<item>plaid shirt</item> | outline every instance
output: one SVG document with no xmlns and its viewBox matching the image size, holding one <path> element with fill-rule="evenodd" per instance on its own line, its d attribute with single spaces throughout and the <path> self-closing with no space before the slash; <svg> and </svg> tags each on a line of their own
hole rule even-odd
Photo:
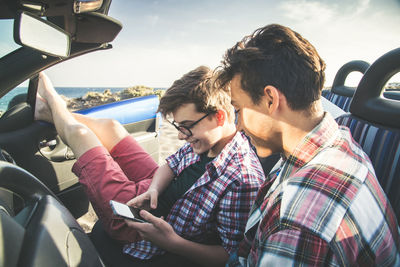
<svg viewBox="0 0 400 267">
<path fill-rule="evenodd" d="M 172 225 L 176 233 L 186 239 L 200 243 L 206 242 L 207 236 L 218 235 L 221 240 L 221 244 L 228 253 L 236 249 L 243 236 L 246 220 L 259 188 L 265 179 L 261 165 L 255 153 L 251 148 L 247 139 L 242 133 L 238 132 L 213 161 L 207 164 L 206 171 L 183 196 L 175 203 L 166 219 L 168 223 Z M 187 143 L 174 154 L 167 158 L 167 162 L 177 177 L 185 168 L 201 160 L 199 155 L 195 154 L 189 144 Z M 143 240 L 125 245 L 124 252 L 140 259 L 147 259 L 165 252 L 148 241 Z"/>
<path fill-rule="evenodd" d="M 251 210 L 246 228 L 245 238 L 241 244 L 237 254 L 232 254 L 228 265 L 267 266 L 298 266 L 303 265 L 336 266 L 399 266 L 399 233 L 396 218 L 384 193 L 377 181 L 373 168 L 367 156 L 352 138 L 347 128 L 338 126 L 329 114 L 325 114 L 323 121 L 304 138 L 289 157 L 281 160 L 270 174 L 260 190 L 255 203 Z"/>
</svg>

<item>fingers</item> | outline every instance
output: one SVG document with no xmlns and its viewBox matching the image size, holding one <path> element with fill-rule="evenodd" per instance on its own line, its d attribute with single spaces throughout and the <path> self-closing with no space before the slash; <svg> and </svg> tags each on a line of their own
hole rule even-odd
<svg viewBox="0 0 400 267">
<path fill-rule="evenodd" d="M 130 200 L 126 203 L 129 206 L 131 206 L 139 208 L 148 210 L 151 209 L 155 209 L 157 208 L 158 200 L 158 192 L 155 190 L 148 190 L 148 191 Z"/>
<path fill-rule="evenodd" d="M 150 192 L 150 205 L 151 209 L 156 209 L 158 204 L 158 192 L 154 190 Z"/>
<path fill-rule="evenodd" d="M 130 200 L 126 203 L 126 205 L 134 207 L 138 207 L 136 206 L 138 201 L 137 199 L 141 196 L 137 197 L 136 197 Z"/>
<path fill-rule="evenodd" d="M 131 220 L 125 219 L 124 218 L 125 223 L 130 227 L 134 228 L 135 229 L 140 233 L 138 234 L 141 234 L 141 230 L 140 232 L 142 225 L 145 223 L 140 222 L 136 222 Z"/>
<path fill-rule="evenodd" d="M 148 200 L 148 196 L 147 198 L 145 194 L 140 195 L 130 200 L 126 203 L 129 207 L 130 206 L 143 209 L 143 208 L 147 208 L 145 206 L 145 204 Z"/>
<path fill-rule="evenodd" d="M 172 226 L 167 222 L 160 218 L 154 216 L 147 211 L 141 209 L 140 216 L 147 222 L 143 223 L 135 222 L 126 220 L 127 225 L 128 225 L 137 231 L 144 240 L 147 240 L 161 247 L 167 248 L 170 244 L 171 240 L 175 240 L 178 236 L 175 232 Z"/>
<path fill-rule="evenodd" d="M 153 215 L 149 212 L 145 210 L 141 210 L 140 212 L 140 216 L 146 221 L 149 223 L 150 223 L 156 226 L 160 223 L 159 221 L 163 219 L 157 217 Z"/>
</svg>

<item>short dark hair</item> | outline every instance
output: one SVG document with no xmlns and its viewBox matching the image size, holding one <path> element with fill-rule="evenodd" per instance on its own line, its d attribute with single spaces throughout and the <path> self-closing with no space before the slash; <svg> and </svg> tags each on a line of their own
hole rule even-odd
<svg viewBox="0 0 400 267">
<path fill-rule="evenodd" d="M 230 97 L 228 93 L 220 90 L 215 90 L 214 86 L 216 86 L 215 79 L 216 75 L 211 69 L 205 66 L 200 66 L 195 69 L 187 73 L 173 83 L 171 87 L 167 89 L 165 93 L 160 100 L 158 111 L 165 117 L 175 111 L 180 107 L 185 104 L 191 103 L 195 104 L 197 112 L 204 113 L 212 113 L 222 109 L 226 111 L 229 117 L 233 119 L 233 106 L 232 108 Z"/>
<path fill-rule="evenodd" d="M 248 93 L 254 103 L 258 104 L 263 94 L 263 90 L 267 85 L 271 85 L 275 87 L 284 94 L 287 100 L 289 107 L 295 110 L 309 109 L 314 101 L 319 100 L 325 79 L 325 63 L 320 57 L 315 48 L 304 38 L 301 35 L 287 27 L 276 24 L 271 24 L 257 30 L 251 35 L 244 38 L 234 46 L 227 51 L 223 58 L 221 72 L 217 80 L 219 86 L 226 88 L 237 73 L 241 76 L 241 83 L 242 89 Z"/>
</svg>

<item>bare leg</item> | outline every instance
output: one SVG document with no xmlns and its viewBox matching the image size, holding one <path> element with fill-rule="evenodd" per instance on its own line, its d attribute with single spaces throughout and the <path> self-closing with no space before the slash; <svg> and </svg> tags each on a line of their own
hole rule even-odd
<svg viewBox="0 0 400 267">
<path fill-rule="evenodd" d="M 78 177 L 99 218 L 110 235 L 117 240 L 125 242 L 132 242 L 138 238 L 137 232 L 126 225 L 125 221 L 114 216 L 108 202 L 112 199 L 125 203 L 137 195 L 146 191 L 158 166 L 144 150 L 135 142 L 126 141 L 122 146 L 129 149 L 129 153 L 117 153 L 117 159 L 112 160 L 104 150 L 110 151 L 119 141 L 129 135 L 123 126 L 114 120 L 106 119 L 97 119 L 78 114 L 72 113 L 68 110 L 65 103 L 55 90 L 49 79 L 44 73 L 39 73 L 39 81 L 38 94 L 34 119 L 47 121 L 54 124 L 59 135 L 70 147 L 78 159 L 73 170 Z M 93 148 L 94 153 L 81 157 L 86 152 Z"/>
<path fill-rule="evenodd" d="M 78 121 L 84 124 L 94 132 L 98 138 L 105 148 L 109 151 L 124 138 L 129 135 L 125 128 L 118 122 L 112 119 L 104 119 L 92 118 L 81 114 L 73 113 L 74 118 Z"/>
<path fill-rule="evenodd" d="M 94 147 L 102 145 L 100 140 L 97 138 L 96 134 L 85 125 L 76 120 L 74 116 L 67 108 L 65 103 L 55 90 L 49 78 L 43 73 L 39 73 L 39 80 L 38 93 L 40 96 L 37 101 L 37 112 L 35 112 L 36 119 L 40 119 L 53 122 L 58 133 L 62 139 L 72 150 L 77 158 L 78 158 L 87 151 Z M 46 101 L 48 106 L 49 110 L 46 110 Z"/>
<path fill-rule="evenodd" d="M 87 127 L 94 133 L 105 148 L 109 151 L 120 141 L 124 138 L 130 134 L 126 130 L 121 124 L 114 120 L 110 119 L 103 119 L 93 118 L 83 115 L 75 113 L 70 113 L 76 121 L 83 124 Z M 42 94 L 47 96 L 49 94 L 43 91 L 45 90 L 49 91 L 49 84 L 46 85 L 42 83 L 39 90 L 37 97 L 35 113 L 35 118 L 38 120 L 43 120 L 54 124 L 52 112 L 47 101 L 40 95 Z M 65 105 L 64 101 L 60 97 L 54 96 L 56 102 L 58 106 Z M 65 139 L 59 131 L 60 136 L 63 140 L 68 143 Z M 54 95 L 54 92 L 51 92 L 51 95 Z M 59 129 L 56 128 L 58 132 Z M 46 89 L 41 88 L 45 87 Z"/>
</svg>

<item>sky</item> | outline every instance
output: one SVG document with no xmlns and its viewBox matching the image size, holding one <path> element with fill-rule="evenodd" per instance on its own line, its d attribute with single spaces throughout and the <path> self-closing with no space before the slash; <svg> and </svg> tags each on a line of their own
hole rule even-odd
<svg viewBox="0 0 400 267">
<path fill-rule="evenodd" d="M 312 43 L 326 63 L 326 86 L 331 85 L 337 70 L 344 64 L 352 60 L 364 60 L 371 63 L 385 53 L 400 46 L 400 0 L 336 0 L 266 0 L 262 1 L 214 0 L 193 1 L 189 0 L 161 0 L 157 1 L 143 0 L 113 0 L 108 14 L 122 23 L 124 28 L 112 43 L 113 49 L 106 51 L 95 52 L 66 62 L 52 68 L 47 71 L 56 86 L 78 86 L 121 87 L 139 85 L 154 87 L 168 87 L 184 74 L 200 65 L 204 65 L 214 68 L 218 66 L 226 50 L 238 41 L 255 30 L 268 24 L 275 23 L 287 26 L 298 32 Z M 362 74 L 349 77 L 358 82 Z"/>
</svg>

